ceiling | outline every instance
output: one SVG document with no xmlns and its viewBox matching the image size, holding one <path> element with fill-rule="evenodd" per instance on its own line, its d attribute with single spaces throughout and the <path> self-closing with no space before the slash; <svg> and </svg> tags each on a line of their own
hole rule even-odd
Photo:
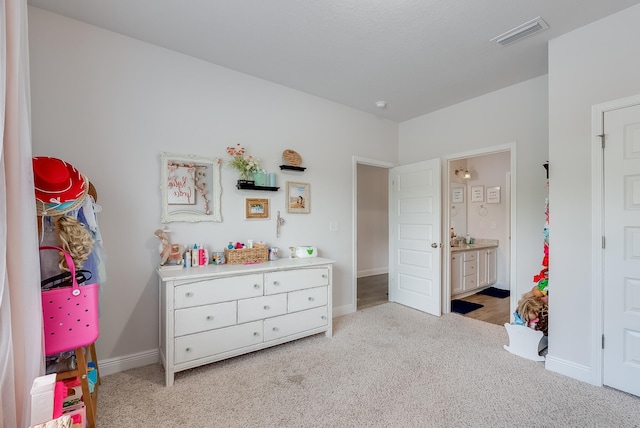
<svg viewBox="0 0 640 428">
<path fill-rule="evenodd" d="M 368 112 L 398 122 L 404 121 L 547 73 L 547 42 L 551 39 L 640 2 L 635 0 L 306 0 L 29 0 L 28 4 L 254 76 Z M 494 44 L 490 39 L 539 16 L 545 20 L 549 28 L 505 47 Z M 386 100 L 386 109 L 376 108 L 376 101 Z"/>
</svg>

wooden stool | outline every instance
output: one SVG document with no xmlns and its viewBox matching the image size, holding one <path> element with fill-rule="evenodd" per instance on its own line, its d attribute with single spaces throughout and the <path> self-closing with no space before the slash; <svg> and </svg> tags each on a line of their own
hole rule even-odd
<svg viewBox="0 0 640 428">
<path fill-rule="evenodd" d="M 77 364 L 77 368 L 73 370 L 57 373 L 56 377 L 56 381 L 61 381 L 72 378 L 79 377 L 80 379 L 82 391 L 82 399 L 85 406 L 88 428 L 95 428 L 97 419 L 97 409 L 98 387 L 101 381 L 100 376 L 95 348 L 95 344 L 93 343 L 90 345 L 75 349 L 75 353 Z M 97 381 L 94 387 L 93 393 L 90 392 L 88 376 L 89 368 L 88 363 L 93 361 L 97 375 Z"/>
</svg>

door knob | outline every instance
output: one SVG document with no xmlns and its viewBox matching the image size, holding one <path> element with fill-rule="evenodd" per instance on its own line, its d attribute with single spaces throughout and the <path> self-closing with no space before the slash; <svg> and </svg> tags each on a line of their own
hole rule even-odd
<svg viewBox="0 0 640 428">
<path fill-rule="evenodd" d="M 438 244 L 436 243 L 432 243 L 431 246 L 433 248 L 438 248 Z"/>
</svg>

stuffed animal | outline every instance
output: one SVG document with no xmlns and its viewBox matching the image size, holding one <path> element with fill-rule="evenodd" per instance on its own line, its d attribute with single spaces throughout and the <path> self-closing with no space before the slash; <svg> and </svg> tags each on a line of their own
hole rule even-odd
<svg viewBox="0 0 640 428">
<path fill-rule="evenodd" d="M 154 233 L 155 236 L 160 239 L 159 254 L 160 252 L 161 260 L 160 265 L 163 266 L 167 261 L 174 260 L 180 264 L 182 260 L 185 249 L 184 245 L 180 244 L 170 244 L 168 236 L 167 231 L 161 229 L 157 229 Z"/>
</svg>

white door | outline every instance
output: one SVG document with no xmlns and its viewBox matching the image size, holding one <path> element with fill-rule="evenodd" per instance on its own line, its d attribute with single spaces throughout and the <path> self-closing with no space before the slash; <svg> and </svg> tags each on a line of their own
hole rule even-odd
<svg viewBox="0 0 640 428">
<path fill-rule="evenodd" d="M 640 105 L 607 112 L 604 116 L 604 131 L 606 142 L 604 153 L 604 233 L 606 240 L 604 255 L 604 384 L 636 395 L 640 396 Z"/>
<path fill-rule="evenodd" d="M 440 160 L 436 159 L 398 167 L 390 169 L 389 238 L 389 300 L 438 316 L 441 316 L 441 282 L 440 278 L 441 254 L 441 183 Z"/>
</svg>

